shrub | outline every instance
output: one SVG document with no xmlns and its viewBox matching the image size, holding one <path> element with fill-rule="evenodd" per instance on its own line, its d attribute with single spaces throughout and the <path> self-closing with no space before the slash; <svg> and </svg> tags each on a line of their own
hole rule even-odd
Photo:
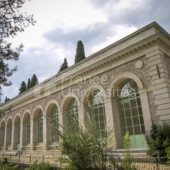
<svg viewBox="0 0 170 170">
<path fill-rule="evenodd" d="M 124 155 L 125 157 L 123 161 L 123 168 L 126 170 L 136 170 L 136 168 L 132 165 L 133 159 L 133 158 L 130 153 L 130 144 L 131 146 L 130 142 L 131 143 L 129 135 L 129 133 L 127 132 L 124 137 L 124 147 L 125 151 Z"/>
<path fill-rule="evenodd" d="M 167 160 L 167 155 L 168 157 L 167 151 L 166 151 L 169 146 L 170 148 L 170 126 L 168 125 L 161 125 L 163 126 L 157 125 L 153 125 L 150 131 L 146 136 L 146 139 L 148 144 L 149 150 L 148 149 L 148 154 L 159 159 L 157 160 L 161 162 L 166 162 Z"/>
<path fill-rule="evenodd" d="M 20 169 L 16 166 L 12 164 L 2 164 L 4 163 L 0 161 L 0 170 L 18 170 Z"/>
<path fill-rule="evenodd" d="M 92 131 L 90 131 L 87 129 L 79 128 L 79 130 L 74 132 L 74 133 L 65 134 L 62 136 L 61 149 L 62 154 L 68 156 L 64 158 L 64 161 L 71 165 L 66 168 L 66 169 L 73 170 L 106 170 L 107 168 L 107 156 L 106 154 L 107 140 L 106 138 L 102 139 L 99 139 L 96 134 Z"/>
<path fill-rule="evenodd" d="M 52 170 L 52 169 L 49 163 L 45 162 L 35 162 L 29 166 L 26 170 Z"/>
</svg>

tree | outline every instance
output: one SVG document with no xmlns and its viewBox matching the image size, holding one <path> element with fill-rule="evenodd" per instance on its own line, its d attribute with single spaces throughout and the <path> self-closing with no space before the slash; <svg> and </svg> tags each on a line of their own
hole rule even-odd
<svg viewBox="0 0 170 170">
<path fill-rule="evenodd" d="M 23 80 L 22 82 L 19 90 L 19 94 L 20 94 L 26 91 L 27 89 L 26 84 Z"/>
<path fill-rule="evenodd" d="M 82 60 L 85 59 L 84 45 L 83 45 L 82 41 L 79 40 L 77 44 L 77 46 L 75 58 L 75 63 L 77 63 Z"/>
<path fill-rule="evenodd" d="M 60 72 L 66 69 L 67 67 L 68 69 L 68 65 L 67 60 L 68 59 L 64 58 L 64 62 L 63 63 L 60 67 L 59 72 Z"/>
<path fill-rule="evenodd" d="M 4 103 L 5 103 L 10 100 L 8 97 L 6 97 Z"/>
<path fill-rule="evenodd" d="M 167 155 L 167 150 L 170 146 L 170 125 L 161 125 L 163 126 L 153 124 L 151 130 L 147 133 L 146 138 L 148 146 L 148 154 L 152 156 L 152 157 L 156 157 L 160 162 L 166 162 L 168 158 Z"/>
<path fill-rule="evenodd" d="M 16 36 L 18 32 L 23 32 L 27 26 L 32 25 L 35 23 L 35 22 L 32 15 L 28 15 L 25 13 L 20 12 L 20 10 L 24 4 L 27 0 L 1 0 L 0 3 L 0 86 L 4 85 L 5 86 L 11 85 L 11 81 L 8 80 L 8 76 L 9 78 L 17 69 L 16 67 L 12 68 L 8 65 L 7 61 L 12 60 L 16 61 L 19 57 L 21 51 L 22 51 L 23 47 L 21 44 L 18 48 L 14 49 L 11 47 L 11 43 L 7 42 L 7 38 L 12 38 Z"/>
<path fill-rule="evenodd" d="M 32 76 L 30 84 L 31 88 L 38 84 L 38 79 L 36 75 L 34 73 L 33 76 Z"/>
<path fill-rule="evenodd" d="M 30 77 L 27 82 L 27 88 L 25 89 L 29 90 L 31 87 L 31 82 Z"/>
</svg>

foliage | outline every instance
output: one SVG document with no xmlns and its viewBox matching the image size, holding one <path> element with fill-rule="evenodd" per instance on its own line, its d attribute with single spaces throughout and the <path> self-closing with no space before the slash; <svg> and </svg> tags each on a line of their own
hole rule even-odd
<svg viewBox="0 0 170 170">
<path fill-rule="evenodd" d="M 27 82 L 27 89 L 28 91 L 31 87 L 31 82 L 30 77 Z"/>
<path fill-rule="evenodd" d="M 45 162 L 35 162 L 29 166 L 26 170 L 52 170 L 52 169 L 49 163 Z"/>
<path fill-rule="evenodd" d="M 82 41 L 79 40 L 77 44 L 77 46 L 75 58 L 75 63 L 76 63 L 84 59 L 85 59 L 84 45 L 83 45 Z"/>
<path fill-rule="evenodd" d="M 6 102 L 10 100 L 10 98 L 6 97 L 4 102 Z"/>
<path fill-rule="evenodd" d="M 125 151 L 124 155 L 125 157 L 123 161 L 123 168 L 126 170 L 134 170 L 137 169 L 133 166 L 132 165 L 133 159 L 130 153 L 130 145 L 131 141 L 130 140 L 129 133 L 127 132 L 124 137 L 124 147 Z"/>
<path fill-rule="evenodd" d="M 27 89 L 26 84 L 23 80 L 22 82 L 19 90 L 19 94 L 20 94 L 26 91 Z"/>
<path fill-rule="evenodd" d="M 28 90 L 38 84 L 38 79 L 36 75 L 34 73 L 31 79 L 29 78 L 27 82 L 27 86 L 26 84 L 23 80 L 22 82 L 19 90 L 19 94 L 20 94 Z"/>
<path fill-rule="evenodd" d="M 76 127 L 72 133 L 67 133 L 67 132 L 63 134 L 59 133 L 62 139 L 60 144 L 61 148 L 61 151 L 63 155 L 67 155 L 61 161 L 70 165 L 65 169 L 74 170 L 105 170 L 109 168 L 108 166 L 107 157 L 107 146 L 109 141 L 107 137 L 102 139 L 98 137 L 97 133 L 94 130 L 93 126 L 88 126 L 88 128 L 82 128 L 80 125 L 77 130 L 77 127 Z M 73 131 L 73 127 L 72 130 Z"/>
<path fill-rule="evenodd" d="M 32 76 L 30 84 L 31 88 L 38 84 L 38 79 L 36 75 L 34 73 L 33 76 Z"/>
<path fill-rule="evenodd" d="M 68 68 L 68 65 L 67 60 L 68 59 L 64 58 L 64 62 L 63 63 L 60 67 L 59 72 L 60 72 Z"/>
<path fill-rule="evenodd" d="M 0 161 L 0 170 L 18 170 L 20 169 L 16 166 L 12 164 L 4 164 L 4 163 Z"/>
<path fill-rule="evenodd" d="M 1 85 L 8 86 L 6 85 L 11 85 L 11 82 L 7 79 L 16 71 L 16 67 L 12 68 L 10 68 L 9 63 L 8 65 L 7 61 L 12 60 L 16 61 L 19 57 L 21 50 L 22 52 L 23 47 L 21 44 L 17 49 L 13 49 L 11 43 L 7 42 L 7 38 L 10 38 L 16 36 L 18 32 L 20 32 L 24 31 L 27 26 L 31 24 L 34 24 L 35 22 L 32 15 L 28 15 L 25 13 L 21 13 L 20 10 L 23 6 L 27 0 L 2 0 L 4 1 L 0 1 L 0 87 Z"/>
<path fill-rule="evenodd" d="M 149 148 L 148 154 L 159 159 L 159 161 L 163 162 L 167 161 L 167 154 L 166 149 L 170 147 L 170 126 L 165 124 L 161 126 L 162 125 L 156 125 L 154 123 L 150 131 L 146 136 L 147 141 Z"/>
<path fill-rule="evenodd" d="M 167 164 L 170 164 L 170 147 L 167 147 L 165 151 L 167 156 Z"/>
</svg>

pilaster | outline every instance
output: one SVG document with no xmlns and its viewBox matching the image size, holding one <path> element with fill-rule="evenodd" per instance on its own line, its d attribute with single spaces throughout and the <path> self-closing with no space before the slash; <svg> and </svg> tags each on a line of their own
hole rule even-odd
<svg viewBox="0 0 170 170">
<path fill-rule="evenodd" d="M 113 115 L 112 102 L 111 98 L 109 97 L 110 98 L 106 98 L 104 101 L 105 106 L 106 122 L 106 126 L 108 138 L 111 139 L 111 144 L 110 142 L 109 147 L 114 148 L 112 149 L 116 149 L 117 146 L 115 145 L 117 145 L 116 142 L 115 130 L 114 126 L 114 122 L 113 118 L 114 119 Z"/>
<path fill-rule="evenodd" d="M 166 121 L 169 119 L 170 121 L 170 79 L 168 75 L 168 68 L 167 64 L 165 60 L 165 55 L 161 50 L 159 46 L 158 46 L 157 50 L 151 52 L 146 55 L 148 61 L 149 73 L 150 78 L 151 82 L 152 89 L 155 101 L 155 106 L 156 104 L 157 110 L 155 114 L 154 112 L 153 119 L 159 121 Z"/>
<path fill-rule="evenodd" d="M 46 116 L 43 116 L 43 150 L 46 150 L 47 148 L 47 134 L 46 136 L 47 132 L 47 121 Z"/>
<path fill-rule="evenodd" d="M 6 150 L 6 146 L 7 136 L 7 125 L 5 125 L 5 129 L 4 140 L 4 145 L 3 150 L 5 151 Z"/>
<path fill-rule="evenodd" d="M 20 127 L 21 125 L 20 132 L 20 150 L 22 150 L 23 146 L 23 122 L 21 122 Z"/>
<path fill-rule="evenodd" d="M 10 149 L 13 150 L 14 150 L 14 124 L 13 122 L 12 127 L 11 140 L 11 145 Z"/>
<path fill-rule="evenodd" d="M 30 149 L 33 150 L 34 148 L 34 143 L 33 139 L 34 141 L 33 130 L 33 118 L 30 118 L 30 133 L 31 131 L 30 138 Z"/>
</svg>

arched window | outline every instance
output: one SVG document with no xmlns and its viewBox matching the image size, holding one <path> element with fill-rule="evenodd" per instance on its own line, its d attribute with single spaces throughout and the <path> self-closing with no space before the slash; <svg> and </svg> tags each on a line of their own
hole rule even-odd
<svg viewBox="0 0 170 170">
<path fill-rule="evenodd" d="M 36 144 L 42 143 L 43 141 L 43 114 L 41 109 L 38 109 L 35 113 L 34 118 L 34 122 L 33 120 L 34 126 L 33 124 L 34 137 L 33 142 Z"/>
<path fill-rule="evenodd" d="M 20 118 L 18 117 L 16 117 L 14 125 L 14 149 L 15 149 L 19 150 L 20 148 L 19 149 L 20 141 Z"/>
<path fill-rule="evenodd" d="M 38 132 L 37 136 L 38 134 L 38 141 L 36 142 L 41 143 L 43 142 L 43 121 L 42 114 L 39 114 L 37 118 L 38 130 L 37 128 Z"/>
<path fill-rule="evenodd" d="M 92 120 L 92 121 L 95 125 L 96 130 L 97 134 L 98 137 L 100 138 L 104 138 L 106 135 L 106 120 L 105 109 L 103 96 L 102 92 L 98 90 L 95 90 L 91 92 L 89 100 L 90 100 L 90 104 L 89 108 L 90 112 L 90 116 Z"/>
<path fill-rule="evenodd" d="M 0 148 L 3 148 L 4 144 L 5 130 L 5 122 L 2 122 L 0 128 L 0 138 L 1 136 L 0 143 Z"/>
<path fill-rule="evenodd" d="M 76 100 L 74 99 L 76 98 L 71 97 L 69 98 L 65 101 L 65 102 L 63 106 L 64 111 L 63 118 L 64 132 L 69 133 L 73 133 L 78 130 L 79 125 L 78 114 L 78 105 Z"/>
<path fill-rule="evenodd" d="M 47 112 L 47 139 L 48 143 L 52 143 L 60 141 L 59 140 L 59 132 L 58 134 L 59 127 L 59 123 L 58 110 L 57 106 L 54 104 L 52 104 L 48 107 Z"/>
<path fill-rule="evenodd" d="M 78 107 L 77 103 L 75 99 L 74 99 L 70 101 L 67 112 L 68 114 L 68 127 L 71 128 L 77 128 L 78 124 Z"/>
<path fill-rule="evenodd" d="M 31 130 L 30 131 L 31 126 L 30 121 L 30 116 L 28 112 L 24 117 L 23 122 L 23 145 L 25 146 L 29 144 L 30 144 L 30 140 Z"/>
<path fill-rule="evenodd" d="M 145 129 L 144 122 L 141 105 L 140 96 L 137 85 L 133 80 L 129 79 L 120 84 L 119 88 L 118 97 L 119 111 L 120 125 L 122 137 L 128 131 L 130 136 L 131 136 L 132 145 L 134 146 L 131 146 L 137 148 L 140 147 L 145 147 L 146 143 L 144 139 Z M 143 141 L 143 144 L 141 144 L 141 141 Z"/>
</svg>

